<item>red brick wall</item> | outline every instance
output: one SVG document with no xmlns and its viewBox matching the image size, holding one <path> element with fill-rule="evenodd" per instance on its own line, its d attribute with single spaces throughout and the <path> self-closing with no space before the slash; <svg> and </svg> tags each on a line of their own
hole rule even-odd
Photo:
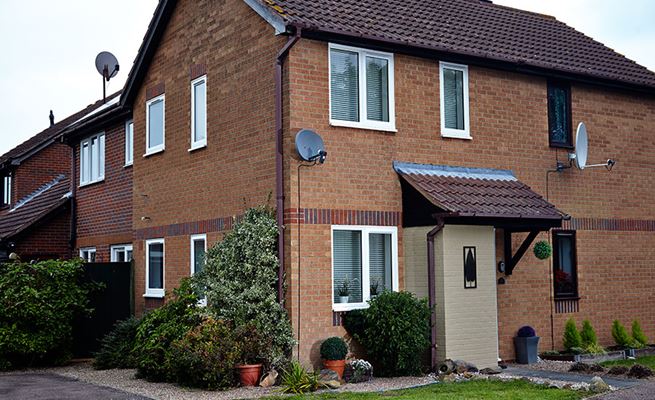
<svg viewBox="0 0 655 400">
<path fill-rule="evenodd" d="M 96 247 L 96 262 L 110 262 L 110 245 L 132 243 L 132 167 L 125 165 L 125 122 L 121 121 L 105 130 L 105 177 L 103 181 L 79 187 L 80 167 L 80 148 L 78 142 L 75 148 L 75 168 L 76 202 L 77 230 L 76 249 L 83 247 Z"/>
<path fill-rule="evenodd" d="M 12 204 L 33 192 L 41 186 L 50 181 L 61 174 L 70 175 L 71 153 L 70 149 L 67 145 L 59 143 L 54 143 L 24 161 L 16 169 L 13 174 L 12 186 Z"/>
<path fill-rule="evenodd" d="M 136 286 L 135 294 L 137 314 L 144 309 L 145 264 L 144 239 L 165 237 L 165 289 L 176 287 L 180 278 L 189 274 L 189 232 L 171 226 L 239 215 L 246 207 L 265 203 L 275 188 L 274 62 L 276 53 L 283 45 L 284 39 L 275 37 L 273 29 L 241 1 L 179 1 L 133 106 L 135 129 L 134 160 L 133 226 L 140 238 L 135 242 Z M 199 65 L 204 65 L 207 73 L 207 147 L 190 152 L 190 82 Z M 145 112 L 146 93 L 163 85 L 165 94 L 165 151 L 145 158 Z M 203 226 L 194 229 L 194 233 L 217 232 L 217 225 Z"/>
<path fill-rule="evenodd" d="M 70 238 L 70 212 L 68 207 L 65 210 L 59 211 L 51 217 L 45 219 L 31 227 L 27 232 L 16 239 L 16 247 L 14 251 L 20 256 L 23 261 L 29 261 L 33 259 L 56 258 L 69 259 L 71 255 L 69 242 Z"/>
</svg>

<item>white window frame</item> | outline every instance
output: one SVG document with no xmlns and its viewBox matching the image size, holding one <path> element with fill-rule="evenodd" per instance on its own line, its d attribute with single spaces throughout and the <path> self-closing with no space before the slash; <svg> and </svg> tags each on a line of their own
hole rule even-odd
<svg viewBox="0 0 655 400">
<path fill-rule="evenodd" d="M 165 296 L 165 253 L 165 238 L 161 238 L 155 239 L 146 240 L 145 245 L 146 249 L 145 253 L 146 259 L 146 263 L 145 286 L 146 290 L 143 297 L 162 298 Z M 150 252 L 150 248 L 148 247 L 152 244 L 162 244 L 163 259 L 162 261 L 163 265 L 162 270 L 162 288 L 149 288 L 149 266 L 150 262 L 149 258 Z"/>
<path fill-rule="evenodd" d="M 392 291 L 399 291 L 398 262 L 398 231 L 396 226 L 374 226 L 352 225 L 332 225 L 331 230 L 331 274 L 330 278 L 331 282 L 331 289 L 330 296 L 332 304 L 332 310 L 338 312 L 359 309 L 364 309 L 369 307 L 368 300 L 370 300 L 370 277 L 369 234 L 391 234 L 392 270 Z M 361 231 L 362 249 L 362 303 L 334 303 L 335 284 L 334 279 L 334 261 L 333 257 L 334 251 L 333 247 L 334 241 L 334 232 L 339 230 L 356 231 Z"/>
<path fill-rule="evenodd" d="M 194 246 L 195 242 L 202 240 L 204 243 L 204 248 L 205 254 L 207 251 L 207 234 L 198 234 L 196 235 L 191 235 L 190 238 L 190 274 L 191 276 L 195 274 L 195 257 Z"/>
<path fill-rule="evenodd" d="M 441 136 L 448 138 L 464 139 L 471 140 L 469 110 L 469 85 L 468 66 L 466 65 L 444 62 L 440 62 L 439 65 L 440 102 L 440 114 Z M 464 129 L 462 130 L 450 128 L 446 128 L 445 120 L 444 91 L 444 69 L 463 71 L 463 92 L 464 114 Z"/>
<path fill-rule="evenodd" d="M 101 132 L 87 137 L 80 141 L 80 161 L 79 165 L 80 187 L 104 181 L 105 175 L 105 132 Z M 98 147 L 97 160 L 92 152 L 92 148 L 91 146 L 93 139 L 95 139 Z M 92 163 L 97 163 L 98 175 L 94 177 L 92 173 L 93 172 Z M 83 170 L 88 168 L 88 179 L 84 180 L 85 176 Z M 85 144 L 88 150 L 85 152 Z"/>
<path fill-rule="evenodd" d="M 125 124 L 125 167 L 133 165 L 133 159 L 134 149 L 133 145 L 134 141 L 134 127 L 133 120 L 128 120 Z M 130 126 L 133 127 L 130 132 Z"/>
<path fill-rule="evenodd" d="M 120 251 L 124 251 L 127 255 L 127 251 L 131 251 L 133 255 L 133 246 L 130 244 L 122 244 L 120 245 L 112 245 L 110 248 L 110 261 L 113 262 L 118 262 L 117 259 L 118 259 L 117 254 Z"/>
<path fill-rule="evenodd" d="M 1 204 L 0 205 L 9 206 L 11 205 L 11 199 L 12 179 L 11 175 L 8 175 L 3 177 L 3 182 L 2 180 L 3 188 L 3 203 Z"/>
<path fill-rule="evenodd" d="M 190 152 L 194 150 L 202 148 L 207 146 L 208 127 L 207 126 L 207 75 L 204 75 L 191 81 L 191 146 L 189 150 Z M 205 114 L 204 112 L 205 120 L 205 138 L 194 142 L 195 134 L 195 90 L 195 86 L 200 83 L 204 83 L 205 93 Z"/>
<path fill-rule="evenodd" d="M 165 106 L 165 93 L 151 99 L 146 102 L 146 152 L 143 157 L 145 157 L 161 152 L 165 150 L 165 123 L 166 119 L 165 115 L 166 113 Z M 163 109 L 162 115 L 163 119 L 162 124 L 162 144 L 156 146 L 150 147 L 149 139 L 150 123 L 149 115 L 150 113 L 150 106 L 154 103 L 161 100 L 162 101 Z"/>
<path fill-rule="evenodd" d="M 390 132 L 397 132 L 395 122 L 394 57 L 393 53 L 380 52 L 366 49 L 330 43 L 328 47 L 328 77 L 330 125 L 335 126 L 366 129 Z M 332 118 L 332 107 L 331 103 L 332 99 L 331 90 L 331 57 L 333 49 L 358 53 L 359 111 L 360 121 L 345 121 Z M 389 122 L 370 120 L 367 119 L 366 88 L 366 57 L 368 56 L 385 59 L 389 62 L 388 88 L 389 106 Z"/>
<path fill-rule="evenodd" d="M 95 247 L 85 247 L 79 249 L 79 257 L 83 259 L 88 263 L 93 262 L 89 259 L 91 254 L 95 254 L 97 258 L 97 252 Z M 87 253 L 89 257 L 85 257 L 84 255 L 85 251 Z"/>
</svg>

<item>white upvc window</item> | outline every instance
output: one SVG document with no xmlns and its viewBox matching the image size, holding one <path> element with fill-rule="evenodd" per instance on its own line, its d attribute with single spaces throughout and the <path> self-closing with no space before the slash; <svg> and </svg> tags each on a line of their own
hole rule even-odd
<svg viewBox="0 0 655 400">
<path fill-rule="evenodd" d="M 191 82 L 191 144 L 190 151 L 200 148 L 205 147 L 207 143 L 207 78 L 206 75 L 196 79 Z"/>
<path fill-rule="evenodd" d="M 3 202 L 2 200 L 2 205 L 11 205 L 11 177 L 12 176 L 8 175 L 3 177 L 2 196 Z"/>
<path fill-rule="evenodd" d="M 165 95 L 163 94 L 146 102 L 146 152 L 144 156 L 146 156 L 163 151 L 165 147 Z"/>
<path fill-rule="evenodd" d="M 203 268 L 205 259 L 205 255 L 207 250 L 207 239 L 206 234 L 200 234 L 198 235 L 192 235 L 190 238 L 190 274 L 193 275 L 196 273 L 201 272 Z"/>
<path fill-rule="evenodd" d="M 132 120 L 128 120 L 125 125 L 125 166 L 129 166 L 133 164 L 133 147 L 134 129 L 134 125 Z"/>
<path fill-rule="evenodd" d="M 125 244 L 123 245 L 114 245 L 110 247 L 111 253 L 111 262 L 131 262 L 133 255 L 133 246 L 130 244 Z"/>
<path fill-rule="evenodd" d="M 80 248 L 79 253 L 80 257 L 88 263 L 94 263 L 96 260 L 96 248 L 92 247 L 87 247 L 85 248 Z"/>
<path fill-rule="evenodd" d="M 441 134 L 443 137 L 463 139 L 471 139 L 469 120 L 469 95 L 468 66 L 464 65 L 440 62 L 440 108 Z"/>
<path fill-rule="evenodd" d="M 164 298 L 165 261 L 165 245 L 163 237 L 162 239 L 156 239 L 146 240 L 146 291 L 143 297 L 149 297 Z"/>
<path fill-rule="evenodd" d="M 105 166 L 105 136 L 104 132 L 88 137 L 80 142 L 80 185 L 86 185 L 104 180 Z"/>
<path fill-rule="evenodd" d="M 330 125 L 369 129 L 395 132 L 394 77 L 394 58 L 393 54 L 334 44 L 329 44 L 329 71 Z"/>
<path fill-rule="evenodd" d="M 345 311 L 368 307 L 368 300 L 385 290 L 398 291 L 398 252 L 397 227 L 365 226 L 350 226 L 332 225 L 332 302 L 334 311 Z"/>
</svg>

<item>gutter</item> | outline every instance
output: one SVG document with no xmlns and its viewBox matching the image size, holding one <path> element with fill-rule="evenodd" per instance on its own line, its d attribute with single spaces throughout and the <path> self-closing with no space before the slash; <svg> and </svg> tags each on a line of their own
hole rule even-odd
<svg viewBox="0 0 655 400">
<path fill-rule="evenodd" d="M 435 263 L 434 238 L 443 228 L 445 224 L 443 218 L 437 218 L 437 224 L 427 235 L 428 269 L 428 293 L 430 313 L 430 360 L 431 370 L 436 369 L 437 357 L 437 349 L 436 310 L 436 300 Z"/>
<path fill-rule="evenodd" d="M 277 291 L 278 289 L 278 300 L 281 305 L 284 305 L 284 286 L 283 282 L 285 273 L 285 256 L 284 251 L 285 247 L 284 234 L 284 163 L 283 155 L 284 150 L 283 135 L 283 69 L 284 61 L 288 55 L 292 47 L 297 43 L 301 36 L 301 29 L 297 29 L 295 34 L 289 37 L 285 45 L 278 53 L 276 58 L 275 73 L 275 104 L 276 144 L 276 220 L 278 227 L 278 254 L 279 262 Z"/>
</svg>

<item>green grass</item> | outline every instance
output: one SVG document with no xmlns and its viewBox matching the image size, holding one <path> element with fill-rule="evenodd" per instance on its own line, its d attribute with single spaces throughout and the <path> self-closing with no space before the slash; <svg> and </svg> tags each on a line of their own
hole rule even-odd
<svg viewBox="0 0 655 400">
<path fill-rule="evenodd" d="M 434 400 L 444 399 L 453 400 L 521 400 L 525 399 L 538 400 L 574 400 L 581 399 L 588 393 L 549 388 L 522 381 L 501 382 L 497 381 L 483 381 L 479 380 L 460 383 L 450 383 L 438 384 L 412 389 L 379 393 L 327 393 L 289 397 L 270 397 L 266 399 L 299 399 L 345 400 L 394 399 L 417 400 L 427 399 Z"/>
<path fill-rule="evenodd" d="M 645 357 L 640 357 L 635 360 L 618 360 L 606 361 L 599 364 L 605 367 L 610 367 L 620 365 L 630 367 L 636 364 L 640 364 L 648 367 L 655 370 L 655 356 L 643 356 Z"/>
</svg>

